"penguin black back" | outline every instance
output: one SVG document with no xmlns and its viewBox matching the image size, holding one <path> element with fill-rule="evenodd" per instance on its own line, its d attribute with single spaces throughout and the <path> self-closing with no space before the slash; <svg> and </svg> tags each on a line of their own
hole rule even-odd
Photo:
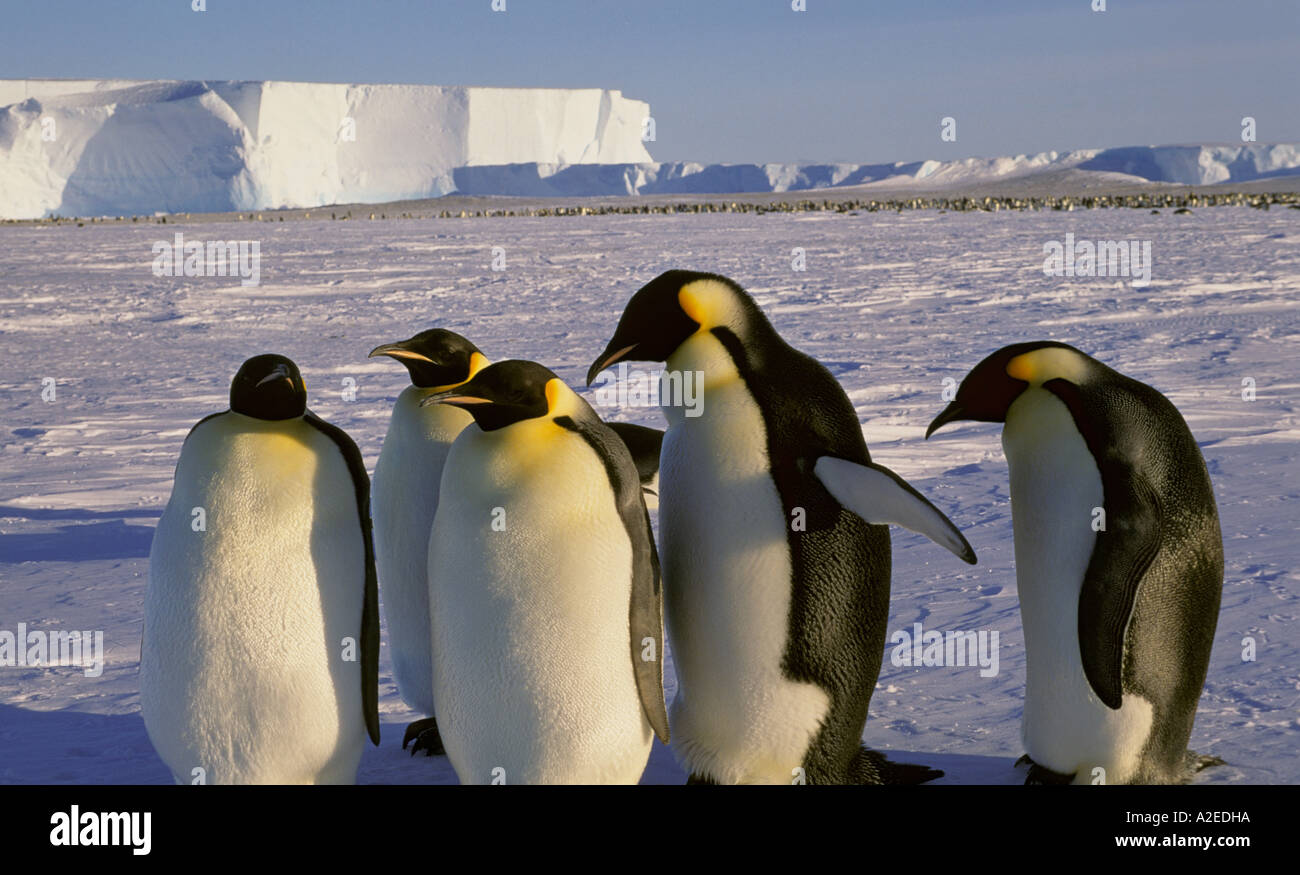
<svg viewBox="0 0 1300 875">
<path fill-rule="evenodd" d="M 1199 695 L 1204 684 L 1220 606 L 1223 576 L 1222 536 L 1210 476 L 1195 439 L 1175 406 L 1159 391 L 1099 364 L 1096 378 L 1083 388 L 1062 379 L 1043 384 L 1064 401 L 1098 465 L 1105 495 L 1106 531 L 1099 533 L 1080 596 L 1079 642 L 1089 681 L 1107 706 L 1118 709 L 1123 691 L 1133 692 L 1152 702 L 1155 712 L 1154 728 L 1142 761 L 1166 774 L 1180 773 Z"/>
</svg>

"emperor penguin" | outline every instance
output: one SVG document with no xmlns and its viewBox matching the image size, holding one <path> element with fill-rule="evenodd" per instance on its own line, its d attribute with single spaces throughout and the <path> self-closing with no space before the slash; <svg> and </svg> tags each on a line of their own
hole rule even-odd
<svg viewBox="0 0 1300 875">
<path fill-rule="evenodd" d="M 923 767 L 890 763 L 860 744 L 868 707 L 882 661 L 888 612 L 891 560 L 889 522 L 921 532 L 971 564 L 976 558 L 965 538 L 941 512 L 892 471 L 871 461 L 854 406 L 831 374 L 815 360 L 785 343 L 750 296 L 735 282 L 720 275 L 671 269 L 632 296 L 605 351 L 592 363 L 587 382 L 621 359 L 666 361 L 659 397 L 668 423 L 659 461 L 659 510 L 667 625 L 679 686 L 669 714 L 676 752 L 696 783 L 917 783 L 943 774 Z M 676 403 L 689 379 L 702 403 L 692 408 Z"/>
<path fill-rule="evenodd" d="M 342 431 L 307 410 L 305 388 L 298 366 L 281 355 L 260 355 L 245 361 L 232 382 L 229 410 L 200 419 L 184 440 L 170 500 L 159 522 L 151 547 L 140 667 L 141 707 L 149 738 L 178 783 L 354 783 L 366 736 L 378 745 L 377 674 L 379 639 L 378 599 L 368 506 L 369 483 L 357 445 Z"/>
<path fill-rule="evenodd" d="M 458 334 L 442 329 L 430 329 L 404 341 L 377 346 L 368 357 L 388 356 L 407 368 L 411 382 L 397 398 L 375 470 L 372 503 L 375 531 L 376 562 L 396 683 L 402 699 L 412 708 L 426 715 L 434 714 L 428 588 L 428 541 L 437 507 L 442 470 L 453 440 L 473 420 L 469 413 L 452 405 L 420 406 L 425 398 L 464 383 L 489 363 L 477 346 Z M 412 754 L 422 750 L 431 755 L 444 753 L 433 716 L 410 723 L 403 739 L 403 749 L 413 740 Z"/>
<path fill-rule="evenodd" d="M 538 363 L 511 360 L 491 365 L 464 384 L 423 400 L 467 409 L 476 423 L 459 434 L 448 454 L 428 550 L 436 716 L 448 757 L 462 783 L 636 783 L 643 773 L 655 734 L 667 742 L 668 726 L 662 683 L 663 634 L 659 565 L 636 469 L 627 447 L 566 384 Z"/>
<path fill-rule="evenodd" d="M 1009 468 L 1017 583 L 1026 645 L 1026 674 L 1023 739 L 1031 765 L 1027 783 L 1171 783 L 1219 760 L 1188 754 L 1187 746 L 1207 669 L 1219 611 L 1223 577 L 1223 546 L 1214 493 L 1199 447 L 1179 411 L 1158 390 L 1119 373 L 1064 342 L 1042 341 L 1006 346 L 984 359 L 963 380 L 953 402 L 930 424 L 927 435 L 956 419 L 1004 423 L 1002 441 Z"/>
</svg>

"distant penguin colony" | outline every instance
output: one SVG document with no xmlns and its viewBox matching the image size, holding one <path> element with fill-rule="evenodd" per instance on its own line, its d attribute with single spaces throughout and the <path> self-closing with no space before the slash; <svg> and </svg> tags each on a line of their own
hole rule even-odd
<svg viewBox="0 0 1300 875">
<path fill-rule="evenodd" d="M 447 758 L 462 784 L 626 784 L 640 781 L 656 738 L 668 745 L 694 784 L 916 784 L 943 776 L 938 768 L 892 761 L 861 742 L 886 643 L 891 581 L 890 524 L 916 531 L 972 565 L 976 551 L 946 515 L 897 474 L 872 460 L 853 404 L 830 370 L 786 342 L 744 288 L 720 274 L 669 269 L 634 293 L 586 376 L 588 386 L 619 361 L 664 362 L 659 396 L 667 430 L 606 421 L 543 363 L 489 359 L 465 336 L 436 327 L 369 351 L 404 365 L 410 382 L 397 396 L 371 484 L 355 442 L 310 411 L 300 369 L 280 354 L 247 359 L 231 383 L 230 409 L 202 418 L 187 435 L 150 554 L 140 666 L 141 707 L 150 740 L 177 783 L 355 783 L 366 740 L 379 745 L 380 591 L 397 693 L 421 718 L 406 727 L 400 747 Z M 1221 760 L 1187 750 L 1218 620 L 1224 546 L 1209 472 L 1186 422 L 1165 396 L 1064 343 L 1045 341 L 1005 346 L 976 365 L 924 437 L 959 419 L 1001 423 L 1010 479 L 1016 574 L 1026 654 L 1022 732 L 1026 784 L 1176 783 Z M 672 703 L 665 701 L 664 652 L 669 650 L 677 682 Z M 698 406 L 678 397 L 686 374 L 698 382 Z"/>
</svg>

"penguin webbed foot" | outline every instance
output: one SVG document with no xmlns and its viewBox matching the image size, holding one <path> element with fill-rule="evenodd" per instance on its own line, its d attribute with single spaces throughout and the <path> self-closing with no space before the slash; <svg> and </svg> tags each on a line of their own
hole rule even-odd
<svg viewBox="0 0 1300 875">
<path fill-rule="evenodd" d="M 1189 774 L 1194 774 L 1215 766 L 1227 765 L 1226 761 L 1219 757 L 1212 755 L 1201 755 L 1189 750 L 1186 754 L 1186 763 Z"/>
<path fill-rule="evenodd" d="M 1059 773 L 1036 763 L 1026 753 L 1016 761 L 1015 768 L 1025 763 L 1029 766 L 1024 786 L 1048 785 L 1063 785 L 1072 783 L 1076 775 Z"/>
<path fill-rule="evenodd" d="M 919 764 L 893 762 L 883 754 L 864 746 L 859 749 L 854 770 L 860 784 L 903 786 L 921 784 L 944 776 L 944 771 Z"/>
<path fill-rule="evenodd" d="M 406 749 L 407 745 L 414 741 L 411 750 L 411 755 L 415 756 L 417 752 L 424 751 L 427 756 L 441 756 L 446 754 L 435 719 L 431 717 L 416 721 L 408 725 L 403 738 L 402 749 Z"/>
</svg>

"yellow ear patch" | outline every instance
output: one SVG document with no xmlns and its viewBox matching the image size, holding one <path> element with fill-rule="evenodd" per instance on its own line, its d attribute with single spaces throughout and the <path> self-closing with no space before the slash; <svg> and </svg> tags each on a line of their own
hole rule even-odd
<svg viewBox="0 0 1300 875">
<path fill-rule="evenodd" d="M 702 326 L 706 324 L 706 316 L 704 304 L 700 297 L 692 291 L 692 287 L 696 286 L 696 283 L 690 283 L 680 289 L 678 295 L 679 306 L 686 315 Z"/>
<path fill-rule="evenodd" d="M 563 383 L 558 379 L 550 379 L 545 386 L 545 394 L 547 401 L 548 413 L 555 414 L 557 406 L 560 402 L 564 387 Z"/>
<path fill-rule="evenodd" d="M 470 357 L 467 381 L 475 376 L 480 371 L 489 365 L 490 361 L 480 352 L 473 352 Z"/>
<path fill-rule="evenodd" d="M 735 310 L 734 292 L 725 284 L 713 279 L 699 279 L 686 284 L 678 291 L 678 301 L 682 311 L 705 330 L 727 323 Z"/>
<path fill-rule="evenodd" d="M 1006 373 L 1013 378 L 1033 383 L 1036 371 L 1032 357 L 1034 353 L 1028 353 L 1016 357 L 1010 360 L 1006 367 Z"/>
<path fill-rule="evenodd" d="M 1086 379 L 1088 368 L 1088 360 L 1076 351 L 1059 347 L 1045 347 L 1014 357 L 1008 362 L 1005 370 L 1008 376 L 1037 386 L 1053 379 L 1065 379 L 1078 384 Z"/>
<path fill-rule="evenodd" d="M 545 384 L 545 393 L 548 409 L 548 414 L 552 417 L 575 415 L 578 405 L 579 397 L 560 378 L 553 378 Z"/>
</svg>

